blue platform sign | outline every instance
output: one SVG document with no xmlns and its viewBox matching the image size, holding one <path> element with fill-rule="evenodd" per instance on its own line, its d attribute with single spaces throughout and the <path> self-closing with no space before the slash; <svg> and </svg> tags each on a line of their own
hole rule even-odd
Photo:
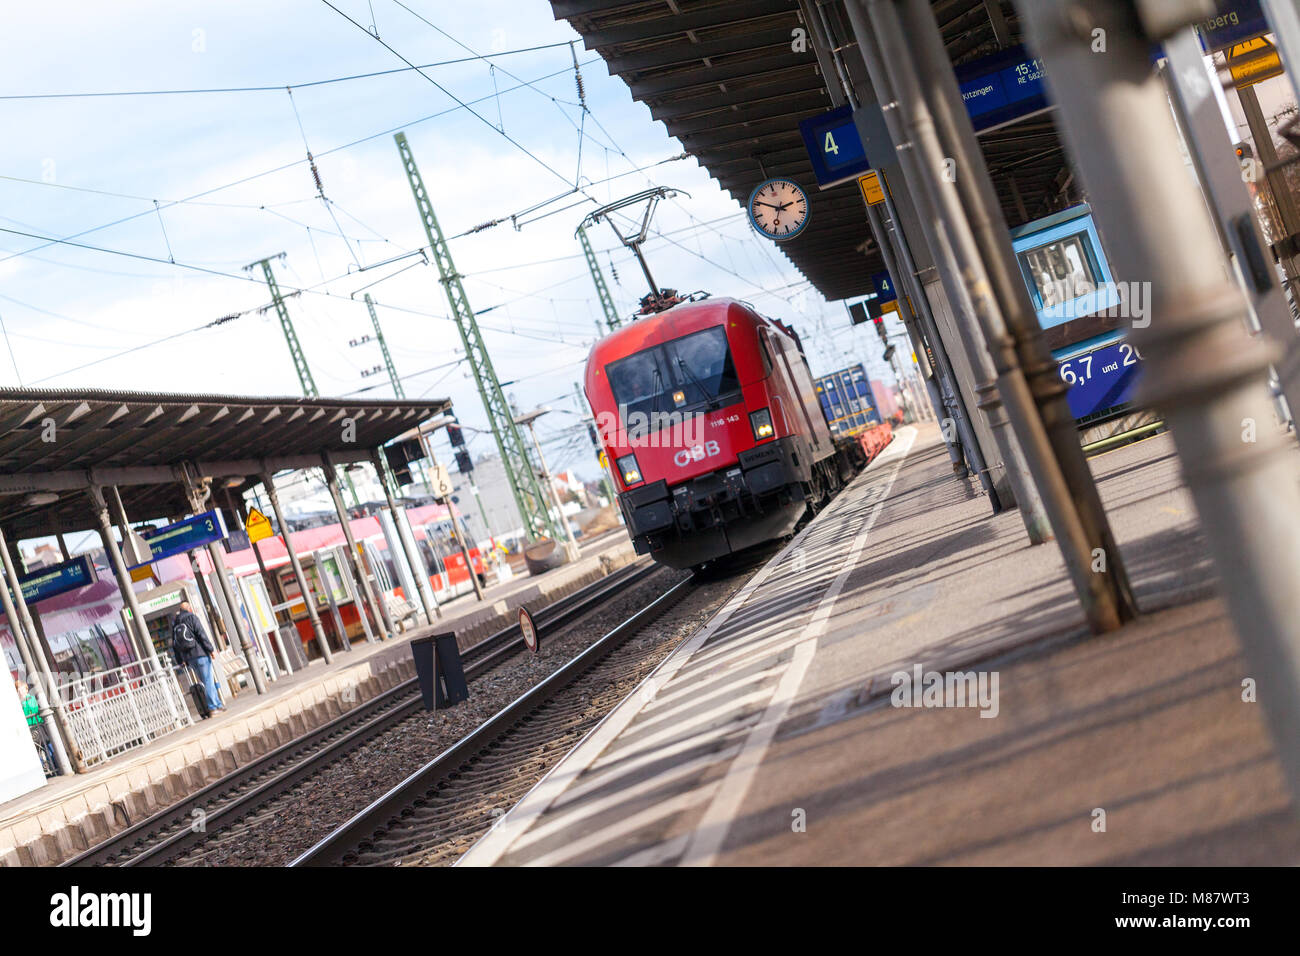
<svg viewBox="0 0 1300 956">
<path fill-rule="evenodd" d="M 1045 83 L 1046 69 L 1042 60 L 1030 56 L 1023 46 L 1017 46 L 966 65 L 956 71 L 960 92 L 976 132 L 1006 123 L 1050 107 Z"/>
<path fill-rule="evenodd" d="M 871 279 L 873 287 L 877 297 L 876 302 L 885 303 L 897 300 L 897 293 L 889 273 L 885 270 L 872 275 Z"/>
<path fill-rule="evenodd" d="M 850 106 L 844 106 L 799 122 L 799 129 L 819 184 L 823 188 L 858 177 L 871 168 Z"/>
<path fill-rule="evenodd" d="M 228 535 L 220 509 L 215 509 L 182 520 L 164 527 L 144 532 L 140 535 L 151 548 L 150 563 L 159 559 L 186 552 L 213 542 L 222 540 Z M 131 565 L 131 569 L 144 565 Z"/>
<path fill-rule="evenodd" d="M 1069 388 L 1067 399 L 1072 413 L 1077 420 L 1091 417 L 1131 402 L 1140 376 L 1141 356 L 1129 342 L 1120 342 L 1062 360 L 1059 364 L 1059 375 Z"/>
<path fill-rule="evenodd" d="M 1270 28 L 1261 8 L 1260 0 L 1218 0 L 1215 15 L 1198 21 L 1196 25 L 1198 35 L 1206 52 L 1211 53 L 1226 49 L 1270 32 Z"/>
<path fill-rule="evenodd" d="M 856 110 L 847 105 L 801 121 L 799 129 L 820 187 L 825 188 L 856 179 L 890 159 L 894 151 L 880 106 L 876 104 L 864 104 Z"/>
<path fill-rule="evenodd" d="M 90 585 L 98 579 L 93 561 L 87 554 L 68 561 L 35 570 L 18 576 L 24 600 L 30 604 Z"/>
</svg>

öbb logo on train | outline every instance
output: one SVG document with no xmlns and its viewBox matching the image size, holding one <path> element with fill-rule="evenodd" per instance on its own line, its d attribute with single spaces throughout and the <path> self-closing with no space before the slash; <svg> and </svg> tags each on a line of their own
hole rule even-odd
<svg viewBox="0 0 1300 956">
<path fill-rule="evenodd" d="M 699 461 L 707 457 L 712 457 L 720 454 L 720 447 L 718 442 L 710 440 L 701 445 L 696 445 L 690 448 L 678 451 L 674 456 L 674 463 L 680 467 L 685 467 L 693 461 Z"/>
</svg>

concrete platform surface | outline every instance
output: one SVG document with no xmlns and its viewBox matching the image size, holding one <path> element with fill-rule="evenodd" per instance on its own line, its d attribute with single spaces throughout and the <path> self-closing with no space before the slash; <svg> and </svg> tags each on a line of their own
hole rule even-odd
<svg viewBox="0 0 1300 956">
<path fill-rule="evenodd" d="M 1243 700 L 1242 680 L 1250 676 L 1215 591 L 1212 568 L 1167 435 L 1149 439 L 1092 459 L 1095 474 L 1144 614 L 1139 621 L 1103 638 L 1088 635 L 1055 544 L 1030 547 L 1016 512 L 994 516 L 975 485 L 954 481 L 935 427 L 903 428 L 887 451 L 556 767 L 461 860 L 462 865 L 651 864 L 1288 864 L 1300 861 L 1300 829 L 1257 704 Z M 922 694 L 931 673 L 971 676 L 951 683 L 951 693 Z M 920 669 L 915 699 L 906 689 Z"/>
<path fill-rule="evenodd" d="M 268 694 L 258 696 L 250 687 L 229 702 L 226 711 L 117 757 L 85 774 L 56 777 L 37 790 L 0 805 L 0 865 L 49 865 L 67 859 L 260 756 L 359 705 L 415 674 L 408 643 L 413 636 L 454 630 L 462 649 L 515 621 L 518 605 L 525 603 L 536 609 L 584 586 L 637 558 L 625 533 L 622 528 L 584 544 L 579 560 L 536 577 L 520 576 L 490 587 L 481 603 L 470 593 L 442 606 L 443 617 L 432 625 L 415 628 L 381 643 L 354 642 L 352 653 L 336 651 L 332 665 L 318 661 L 269 685 Z"/>
</svg>

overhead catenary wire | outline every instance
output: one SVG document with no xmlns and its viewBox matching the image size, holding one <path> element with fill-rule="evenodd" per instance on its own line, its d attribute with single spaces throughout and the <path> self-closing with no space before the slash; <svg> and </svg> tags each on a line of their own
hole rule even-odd
<svg viewBox="0 0 1300 956">
<path fill-rule="evenodd" d="M 165 264 L 172 265 L 178 268 L 187 269 L 196 269 L 196 263 L 192 261 L 178 263 L 174 261 L 174 256 L 170 249 L 170 244 L 168 239 L 169 253 L 169 258 L 166 260 L 147 256 L 133 255 L 129 253 L 125 253 L 120 250 L 103 249 L 99 247 L 91 246 L 87 244 L 67 243 L 74 247 L 79 246 L 83 248 L 92 249 L 96 251 L 109 252 L 116 255 L 119 254 L 132 255 L 132 257 L 161 264 Z M 205 272 L 215 277 L 217 276 L 231 278 L 243 278 L 241 277 L 225 273 L 218 269 L 206 269 L 198 267 L 196 271 Z M 526 293 L 520 293 L 521 297 L 534 298 L 546 298 L 553 302 L 560 301 L 553 297 L 549 297 L 541 294 L 541 290 L 536 292 Z M 488 97 L 466 101 L 462 101 L 453 96 L 452 98 L 456 100 L 461 105 L 452 109 L 463 107 L 468 108 L 467 103 L 477 103 L 487 101 Z M 723 267 L 719 267 L 717 263 L 713 263 L 706 257 L 697 253 L 692 252 L 688 248 L 684 250 L 700 258 L 716 267 L 723 268 L 723 271 L 730 271 L 734 274 L 734 270 L 727 270 Z M 339 225 L 337 218 L 334 218 L 334 224 L 339 231 L 335 234 L 343 238 L 344 242 L 348 243 L 348 236 Z M 316 294 L 338 297 L 334 293 L 328 292 L 317 292 L 312 286 L 305 289 L 295 290 L 298 292 L 305 292 L 309 291 Z M 39 230 L 34 230 L 28 234 L 29 238 L 50 240 L 48 236 L 38 236 Z M 400 73 L 409 72 L 413 67 L 402 68 L 388 71 L 380 71 L 383 73 Z M 537 47 L 536 49 L 544 49 L 552 46 L 556 47 L 564 45 L 569 45 L 571 52 L 575 49 L 571 44 L 550 44 Z M 278 167 L 274 170 L 267 170 L 266 175 L 280 170 L 289 168 L 299 163 L 291 163 L 284 166 Z M 340 206 L 340 211 L 364 227 L 370 229 L 362 223 Z M 627 172 L 619 173 L 610 179 L 629 175 L 633 175 L 640 171 L 635 169 Z M 208 323 L 190 331 L 199 331 L 206 329 L 213 328 L 216 323 Z M 246 177 L 236 183 L 221 187 L 215 187 L 218 189 L 225 188 L 245 182 L 255 177 Z M 513 331 L 515 330 L 495 329 L 487 325 L 486 330 L 500 332 L 498 333 L 508 334 L 508 331 Z M 456 62 L 468 62 L 475 59 L 486 59 L 482 56 L 477 54 L 474 57 L 466 58 Z M 530 337 L 539 341 L 553 341 L 552 339 L 541 337 L 543 336 L 529 336 L 525 335 L 524 337 Z M 159 205 L 165 201 L 158 201 L 157 205 L 153 199 L 148 201 L 154 205 L 154 211 L 159 212 Z M 316 227 L 309 226 L 300 223 L 301 227 L 308 230 L 309 240 L 311 235 L 310 231 Z M 280 85 L 267 87 L 268 90 L 282 90 L 286 87 Z M 764 293 L 768 291 L 757 283 L 749 282 L 754 286 Z M 143 343 L 142 345 L 133 347 L 131 351 L 134 351 L 139 348 L 148 347 L 150 343 Z M 161 342 L 170 340 L 173 336 L 169 335 L 159 340 L 155 340 L 155 342 Z M 354 144 L 345 144 L 344 146 L 336 147 L 335 150 L 330 150 L 326 152 L 332 152 L 338 149 L 347 148 L 348 145 L 356 145 Z M 450 321 L 446 316 L 432 316 L 433 318 Z M 619 149 L 619 153 L 626 159 L 631 162 L 626 153 Z M 561 71 L 557 71 L 549 76 L 554 76 L 564 72 L 568 72 L 568 69 Z M 177 200 L 181 203 L 188 201 L 192 201 L 199 205 L 199 200 Z M 421 314 L 428 315 L 428 313 L 419 313 L 418 310 L 406 310 L 416 314 Z M 585 182 L 582 184 L 584 188 L 590 188 L 590 182 Z M 699 225 L 685 227 L 688 230 L 699 228 Z M 261 206 L 250 206 L 249 208 L 259 209 L 266 208 Z M 332 204 L 330 200 L 326 199 L 327 205 L 328 210 Z M 374 138 L 374 136 L 365 138 L 367 140 L 358 140 L 357 143 L 365 141 Z M 674 160 L 665 160 L 653 165 L 660 165 L 664 162 L 669 162 Z M 325 274 L 323 269 L 321 269 L 322 280 L 325 280 Z M 316 229 L 323 233 L 328 233 L 327 229 Z M 353 236 L 352 241 L 359 243 L 361 241 Z M 521 86 L 532 86 L 532 84 L 524 82 Z M 229 321 L 231 317 L 223 317 L 223 321 Z M 389 241 L 380 235 L 380 241 Z M 599 127 L 599 122 L 593 118 L 594 123 Z M 111 360 L 114 356 L 110 356 L 104 360 Z M 656 238 L 665 235 L 657 233 Z M 484 272 L 493 271 L 499 271 L 494 269 L 492 270 L 484 270 Z M 604 128 L 600 127 L 603 132 L 608 135 Z M 281 218 L 290 219 L 292 217 L 284 216 Z M 576 52 L 573 52 L 574 58 L 576 62 Z M 575 279 L 566 281 L 576 281 L 576 279 L 582 277 L 575 277 Z M 591 301 L 588 299 L 583 300 L 573 300 L 576 301 Z M 188 334 L 188 332 L 184 331 L 178 334 Z M 315 84 L 298 84 L 301 86 Z M 577 71 L 575 66 L 575 74 L 580 75 Z M 305 200 L 295 200 L 295 202 L 301 202 Z M 384 135 L 384 133 L 374 135 L 379 136 Z M 368 230 L 378 236 L 373 230 Z M 336 279 L 331 279 L 330 282 L 337 281 Z M 450 112 L 452 110 L 447 110 L 442 113 Z M 354 254 L 353 259 L 359 258 Z M 377 73 L 367 75 L 381 75 Z M 580 256 L 574 256 L 573 258 L 580 258 Z M 206 191 L 205 193 L 198 195 L 207 195 Z M 504 267 L 507 268 L 518 268 L 516 267 Z M 744 279 L 743 275 L 738 278 Z M 737 216 L 744 214 L 734 214 Z M 248 311 L 258 311 L 255 309 Z M 283 205 L 281 204 L 271 204 L 274 205 Z M 593 60 L 589 60 L 588 62 L 593 62 Z M 301 117 L 299 121 L 301 126 Z M 214 202 L 210 205 L 216 205 Z M 673 230 L 674 233 L 679 230 Z M 15 253 L 19 255 L 24 253 Z M 517 267 L 523 267 L 523 264 Z M 555 283 L 558 285 L 564 283 Z M 67 373 L 58 373 L 62 375 Z M 541 82 L 539 80 L 533 82 Z M 498 94 L 494 93 L 494 97 Z M 581 103 L 578 105 L 586 105 Z M 516 86 L 516 89 L 521 88 Z M 433 114 L 436 115 L 443 115 L 441 114 Z M 566 183 L 569 181 L 566 178 Z M 331 216 L 333 216 L 332 209 Z M 322 285 L 326 284 L 324 281 Z M 472 109 L 470 112 L 474 112 Z M 297 162 L 303 162 L 301 160 Z M 77 235 L 83 235 L 83 233 Z M 750 280 L 744 280 L 748 282 Z M 246 312 L 242 314 L 248 314 Z M 506 71 L 501 72 L 506 73 Z"/>
<path fill-rule="evenodd" d="M 558 170 L 542 159 L 507 133 L 498 129 L 484 116 L 472 108 L 470 104 L 462 100 L 435 79 L 417 67 L 401 53 L 381 38 L 374 36 L 363 26 L 328 0 L 320 0 L 327 6 L 376 42 L 382 45 L 409 66 L 436 88 L 485 125 L 492 129 L 536 163 L 567 184 L 574 185 Z"/>
<path fill-rule="evenodd" d="M 477 60 L 504 57 L 525 53 L 570 46 L 571 40 L 494 52 L 490 54 L 444 60 L 429 63 L 289 84 L 257 85 L 205 88 L 181 88 L 146 90 L 63 92 L 45 93 L 9 94 L 0 95 L 0 101 L 162 96 L 247 93 L 252 92 L 281 92 L 288 85 L 302 89 L 404 73 L 411 71 L 463 64 Z"/>
<path fill-rule="evenodd" d="M 151 213 L 151 208 L 61 237 L 49 239 L 40 245 L 10 253 L 0 258 L 0 263 L 36 252 L 56 244 L 76 239 L 138 219 Z M 261 178 L 291 169 L 302 164 L 306 160 L 295 160 L 221 185 L 208 188 L 178 200 L 160 201 L 162 208 L 180 204 L 193 203 L 206 196 L 243 185 Z M 466 107 L 457 105 L 436 112 L 328 149 L 316 154 L 318 158 L 352 148 L 449 114 Z M 536 82 L 569 72 L 569 67 L 565 67 L 539 78 Z M 467 101 L 468 105 L 476 105 L 490 98 L 486 96 Z M 525 88 L 523 84 L 500 91 L 506 93 Z M 277 91 L 283 90 L 283 86 L 276 86 Z M 152 201 L 141 196 L 142 201 Z"/>
</svg>

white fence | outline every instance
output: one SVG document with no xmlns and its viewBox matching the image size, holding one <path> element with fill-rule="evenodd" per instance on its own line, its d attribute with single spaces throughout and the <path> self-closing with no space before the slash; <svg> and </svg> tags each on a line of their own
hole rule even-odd
<svg viewBox="0 0 1300 956">
<path fill-rule="evenodd" d="M 81 751 L 84 764 L 92 766 L 193 723 L 188 707 L 175 678 L 169 658 L 163 655 L 156 661 L 151 658 L 71 681 L 60 686 L 59 691 L 74 740 L 73 745 Z"/>
</svg>

